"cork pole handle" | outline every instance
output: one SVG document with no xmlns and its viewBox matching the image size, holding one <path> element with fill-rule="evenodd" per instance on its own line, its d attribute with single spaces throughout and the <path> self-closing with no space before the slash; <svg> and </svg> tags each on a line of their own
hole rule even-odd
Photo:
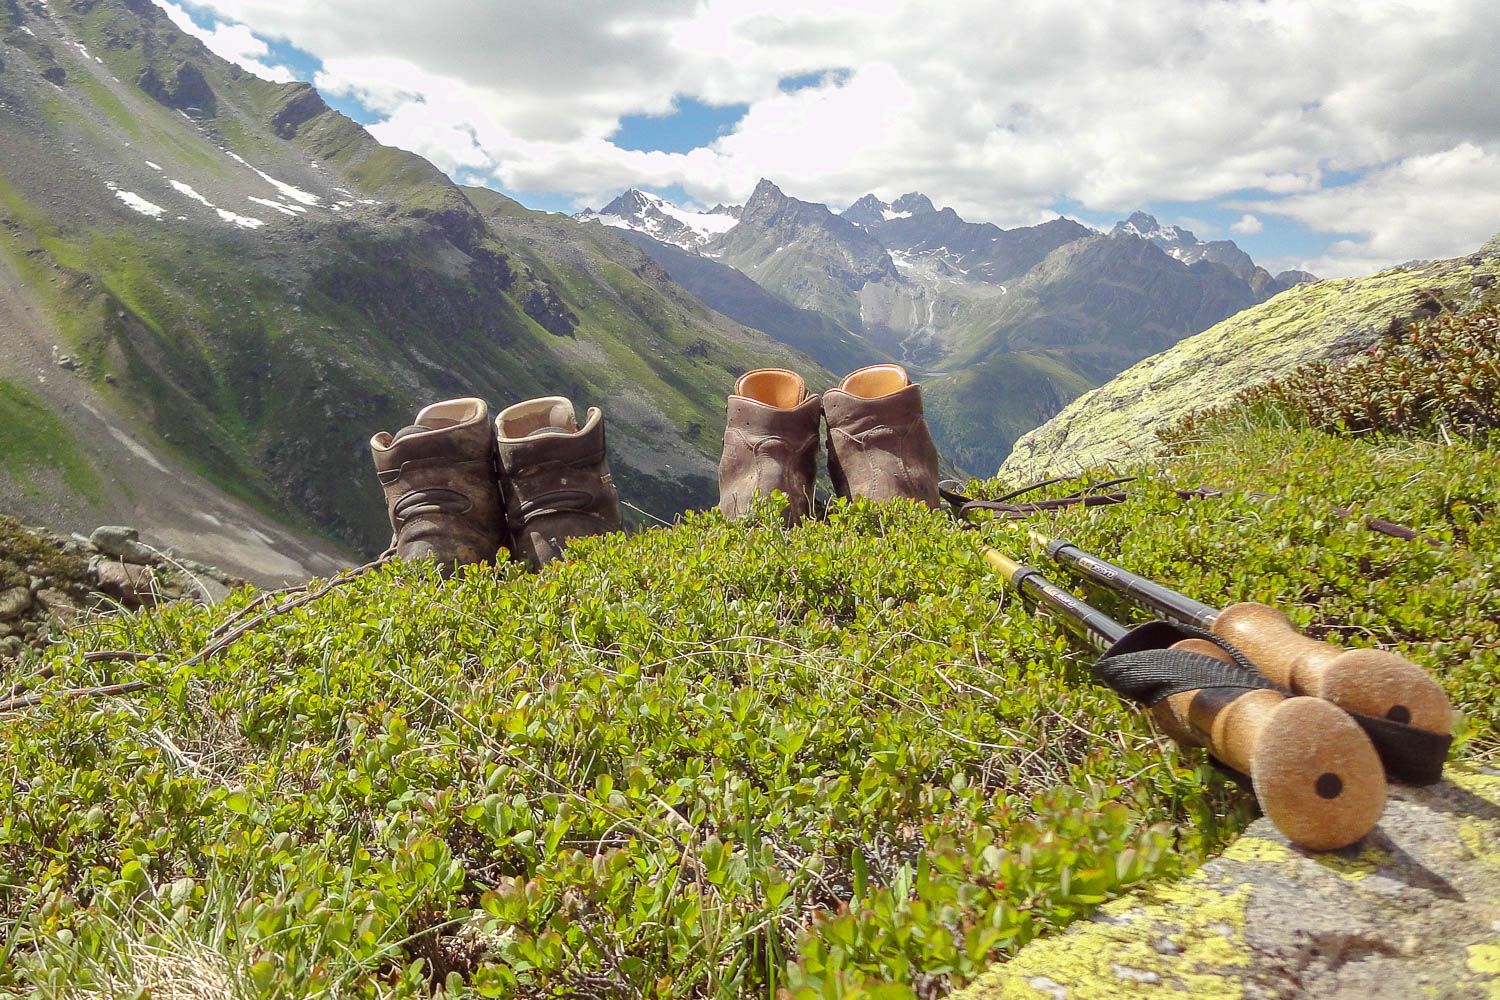
<svg viewBox="0 0 1500 1000">
<path fill-rule="evenodd" d="M 1426 671 L 1397 654 L 1372 649 L 1347 649 L 1300 634 L 1284 613 L 1264 604 L 1249 602 L 1231 605 L 1218 614 L 1211 630 L 1241 650 L 1268 679 L 1298 694 L 1325 699 L 1347 711 L 1406 724 L 1445 736 L 1451 734 L 1454 712 L 1444 692 Z"/>
<path fill-rule="evenodd" d="M 1366 735 L 1348 714 L 1327 701 L 1303 696 L 1290 698 L 1269 689 L 1235 693 L 1224 689 L 1203 689 L 1173 694 L 1152 709 L 1156 718 L 1177 742 L 1203 747 L 1227 765 L 1249 776 L 1263 812 L 1290 841 L 1313 850 L 1329 850 L 1348 846 L 1363 837 L 1377 822 L 1385 804 L 1386 785 L 1382 763 Z M 1188 639 L 1172 646 L 1228 660 L 1221 648 L 1205 640 Z"/>
</svg>

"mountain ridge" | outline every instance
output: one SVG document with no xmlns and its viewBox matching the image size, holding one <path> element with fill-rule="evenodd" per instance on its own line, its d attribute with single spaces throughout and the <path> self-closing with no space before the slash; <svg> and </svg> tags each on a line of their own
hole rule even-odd
<svg viewBox="0 0 1500 1000">
<path fill-rule="evenodd" d="M 631 502 L 659 517 L 713 502 L 724 391 L 740 371 L 769 364 L 822 371 L 805 355 L 705 308 L 628 240 L 545 213 L 481 213 L 467 193 L 424 159 L 380 144 L 303 84 L 268 84 L 217 58 L 148 3 L 102 0 L 76 8 L 0 6 L 0 33 L 8 45 L 0 80 L 0 149 L 1 254 L 37 294 L 54 344 L 75 363 L 65 372 L 13 365 L 5 378 L 63 380 L 166 465 L 179 458 L 224 493 L 312 538 L 320 534 L 369 553 L 382 547 L 390 532 L 365 445 L 371 432 L 402 426 L 426 401 L 458 395 L 481 395 L 495 405 L 559 391 L 606 410 L 616 479 Z M 16 489 L 25 517 L 52 509 Z M 148 530 L 158 526 L 128 510 L 118 515 Z"/>
<path fill-rule="evenodd" d="M 713 238 L 693 241 L 684 254 L 647 249 L 706 299 L 722 302 L 752 326 L 759 322 L 742 301 L 714 298 L 718 286 L 738 282 L 718 266 L 730 266 L 797 310 L 822 314 L 847 334 L 804 331 L 789 341 L 827 362 L 853 363 L 847 345 L 864 343 L 927 378 L 927 394 L 937 400 L 933 433 L 971 469 L 997 466 L 1019 434 L 1127 366 L 1266 298 L 1307 275 L 1274 278 L 1230 242 L 1205 243 L 1180 227 L 1164 227 L 1146 213 L 1136 213 L 1104 235 L 1065 217 L 1011 230 L 966 220 L 915 191 L 888 203 L 869 193 L 841 212 L 790 197 L 763 177 L 736 224 Z M 657 223 L 635 225 L 638 237 L 650 241 Z M 1019 390 L 996 395 L 999 385 Z"/>
</svg>

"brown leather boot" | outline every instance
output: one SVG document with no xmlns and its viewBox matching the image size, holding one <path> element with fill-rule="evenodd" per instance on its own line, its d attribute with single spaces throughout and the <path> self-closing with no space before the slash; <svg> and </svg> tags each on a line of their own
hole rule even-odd
<svg viewBox="0 0 1500 1000">
<path fill-rule="evenodd" d="M 577 426 L 574 405 L 564 397 L 551 395 L 509 406 L 498 415 L 495 425 L 505 517 L 516 552 L 538 568 L 561 555 L 569 539 L 623 529 L 620 506 L 607 461 L 602 413 L 598 407 L 590 407 L 583 428 Z"/>
<path fill-rule="evenodd" d="M 493 431 L 486 402 L 470 396 L 436 403 L 421 409 L 414 423 L 392 435 L 383 431 L 371 437 L 370 446 L 377 474 L 383 488 L 394 535 L 392 545 L 400 559 L 434 558 L 447 573 L 455 566 L 493 560 L 504 542 L 499 493 L 495 479 Z"/>
<path fill-rule="evenodd" d="M 823 395 L 823 411 L 828 427 L 829 472 L 837 495 L 865 497 L 879 501 L 903 496 L 939 508 L 939 459 L 924 417 L 919 386 L 911 383 L 904 368 L 890 364 L 867 367 L 845 377 L 838 387 Z"/>
<path fill-rule="evenodd" d="M 809 396 L 802 377 L 785 369 L 762 369 L 746 373 L 738 379 L 727 406 L 727 423 L 719 473 L 720 510 L 732 521 L 745 515 L 756 493 L 766 496 L 779 489 L 789 499 L 782 514 L 788 527 L 806 516 L 812 504 L 817 461 L 820 402 L 818 395 Z"/>
</svg>

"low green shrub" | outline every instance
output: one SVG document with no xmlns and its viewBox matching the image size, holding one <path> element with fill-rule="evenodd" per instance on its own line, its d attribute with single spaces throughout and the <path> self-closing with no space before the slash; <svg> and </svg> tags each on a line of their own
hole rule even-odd
<svg viewBox="0 0 1500 1000">
<path fill-rule="evenodd" d="M 1405 435 L 1470 439 L 1500 430 L 1500 307 L 1488 305 L 1466 312 L 1447 311 L 1409 325 L 1403 333 L 1346 362 L 1321 362 L 1302 367 L 1289 376 L 1241 390 L 1228 405 L 1195 412 L 1157 433 L 1160 441 L 1180 451 L 1217 432 L 1225 421 L 1247 411 L 1281 415 L 1292 422 L 1333 433 Z"/>
<path fill-rule="evenodd" d="M 935 996 L 1036 934 L 1060 926 L 1138 880 L 1181 872 L 1247 819 L 1245 801 L 1207 767 L 1156 746 L 1145 717 L 1094 684 L 1066 636 L 1015 607 L 1000 609 L 1001 584 L 984 570 L 974 539 L 937 511 L 859 503 L 787 532 L 773 515 L 730 527 L 716 514 L 692 516 L 679 528 L 577 543 L 566 563 L 536 577 L 485 567 L 445 582 L 417 565 L 388 567 L 247 635 L 219 660 L 171 672 L 244 597 L 213 611 L 172 610 L 99 622 L 75 637 L 79 648 L 123 647 L 162 654 L 147 664 L 85 664 L 77 652 L 52 660 L 71 685 L 144 677 L 156 686 L 125 699 L 44 703 L 0 730 L 9 766 L 0 773 L 0 868 L 18 947 L 9 981 L 50 997 L 80 984 L 139 981 L 138 956 L 222 955 L 219 971 L 265 996 L 478 991 L 481 995 L 852 996 L 883 981 Z"/>
<path fill-rule="evenodd" d="M 48 662 L 61 676 L 40 689 L 146 679 L 154 686 L 123 698 L 46 702 L 0 725 L 0 986 L 40 998 L 95 992 L 118 995 L 619 997 L 935 997 L 1039 934 L 1051 933 L 1137 882 L 1180 875 L 1249 821 L 1254 803 L 1197 755 L 1160 742 L 1147 717 L 1092 681 L 1088 652 L 1057 623 L 1018 600 L 983 565 L 981 541 L 1018 553 L 1025 537 L 998 521 L 964 532 L 944 514 L 910 506 L 837 503 L 824 520 L 785 530 L 769 507 L 735 526 L 708 512 L 669 529 L 576 542 L 567 560 L 533 577 L 512 566 L 472 569 L 444 582 L 429 567 L 393 564 L 250 632 L 216 660 L 173 670 L 251 595 L 210 610 L 180 608 L 91 622 Z M 1453 754 L 1492 762 L 1500 753 L 1500 709 L 1496 709 L 1500 470 L 1492 452 L 1463 445 L 1342 437 L 1284 426 L 1245 428 L 1177 461 L 1170 475 L 1129 483 L 1130 503 L 1037 516 L 1034 523 L 1213 604 L 1252 598 L 1276 603 L 1315 635 L 1396 649 L 1434 671 L 1467 718 Z M 1405 523 L 1436 542 L 1396 540 L 1365 528 L 1363 514 Z M 106 647 L 154 653 L 150 662 L 84 662 L 83 651 Z M 1219 497 L 1182 501 L 1173 487 L 1219 486 Z M 1145 617 L 1103 594 L 1089 594 L 1124 620 Z"/>
</svg>

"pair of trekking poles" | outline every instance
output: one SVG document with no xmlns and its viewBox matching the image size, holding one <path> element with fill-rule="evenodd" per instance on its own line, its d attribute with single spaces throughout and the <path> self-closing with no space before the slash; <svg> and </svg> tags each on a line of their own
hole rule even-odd
<svg viewBox="0 0 1500 1000">
<path fill-rule="evenodd" d="M 985 559 L 1008 582 L 1071 625 L 1104 654 L 1094 666 L 1095 676 L 1121 694 L 1149 707 L 1158 724 L 1180 745 L 1203 748 L 1225 766 L 1248 777 L 1264 813 L 1291 842 L 1315 850 L 1338 849 L 1358 841 L 1375 826 L 1384 808 L 1388 778 L 1417 785 L 1438 781 L 1451 739 L 1454 712 L 1444 692 L 1426 671 L 1397 654 L 1371 649 L 1347 649 L 1300 634 L 1281 611 L 1260 603 L 1238 603 L 1218 610 L 1083 551 L 1080 547 L 1029 528 L 1029 539 L 1059 565 L 1164 617 L 1131 629 L 1046 579 L 1038 570 L 987 546 Z"/>
</svg>

